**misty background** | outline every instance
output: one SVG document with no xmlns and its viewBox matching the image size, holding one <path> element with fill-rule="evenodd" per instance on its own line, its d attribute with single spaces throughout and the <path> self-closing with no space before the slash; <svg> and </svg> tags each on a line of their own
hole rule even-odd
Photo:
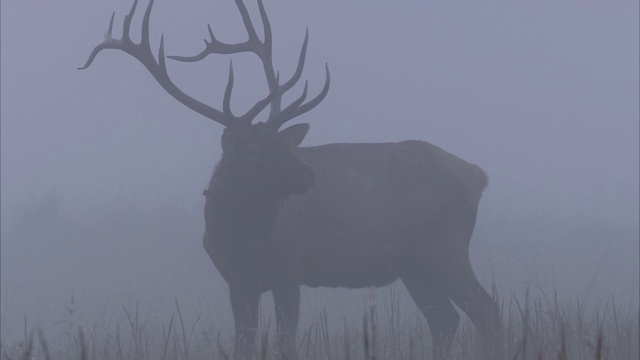
<svg viewBox="0 0 640 360">
<path fill-rule="evenodd" d="M 339 142 L 379 142 L 423 139 L 485 169 L 491 182 L 483 198 L 470 253 L 478 277 L 489 290 L 494 282 L 501 297 L 522 296 L 527 288 L 549 295 L 555 289 L 562 299 L 580 299 L 596 306 L 612 300 L 633 310 L 638 308 L 639 256 L 638 223 L 639 213 L 638 2 L 629 0 L 505 1 L 264 1 L 274 32 L 274 59 L 284 78 L 293 72 L 307 25 L 311 35 L 303 79 L 309 79 L 311 95 L 323 86 L 325 61 L 333 77 L 328 97 L 317 108 L 296 120 L 312 124 L 303 146 Z M 3 340 L 21 336 L 26 320 L 55 332 L 64 320 L 80 324 L 105 321 L 113 313 L 138 306 L 161 319 L 173 310 L 176 297 L 190 316 L 230 325 L 231 316 L 226 286 L 202 248 L 204 189 L 220 155 L 221 126 L 191 111 L 166 94 L 141 64 L 122 52 L 104 50 L 88 70 L 78 71 L 95 45 L 100 43 L 115 10 L 114 36 L 120 37 L 122 20 L 132 4 L 127 0 L 93 2 L 76 0 L 61 2 L 4 0 L 1 11 L 1 288 Z M 156 1 L 151 20 L 152 47 L 156 50 L 163 32 L 167 55 L 194 55 L 202 50 L 209 22 L 218 39 L 227 42 L 245 41 L 246 34 L 233 0 Z M 210 56 L 195 65 L 167 60 L 171 77 L 187 93 L 220 108 L 230 57 Z M 375 292 L 303 289 L 302 316 L 326 307 L 330 313 L 361 313 L 363 298 L 388 296 L 389 288 Z M 236 82 L 231 107 L 239 114 L 267 93 L 261 68 L 254 56 L 234 55 Z M 132 26 L 132 39 L 139 40 L 140 19 L 147 2 L 141 2 Z M 259 32 L 261 28 L 255 3 L 247 1 Z M 407 313 L 418 312 L 408 301 Z M 396 291 L 407 297 L 399 283 Z"/>
</svg>

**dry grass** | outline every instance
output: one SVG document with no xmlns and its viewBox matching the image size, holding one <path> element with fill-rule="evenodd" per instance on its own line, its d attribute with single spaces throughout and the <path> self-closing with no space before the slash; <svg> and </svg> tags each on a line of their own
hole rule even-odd
<svg viewBox="0 0 640 360">
<path fill-rule="evenodd" d="M 86 327 L 70 324 L 66 340 L 49 344 L 41 330 L 30 330 L 25 318 L 23 340 L 13 343 L 2 343 L 1 359 L 103 359 L 107 360 L 184 359 L 230 359 L 232 354 L 232 329 L 216 329 L 214 324 L 203 325 L 197 317 L 192 323 L 186 323 L 177 300 L 174 312 L 168 323 L 153 324 L 135 308 L 132 312 L 124 308 L 118 321 Z M 528 292 L 522 301 L 514 296 L 502 304 L 503 312 L 505 354 L 507 359 L 640 359 L 639 309 L 619 309 L 613 300 L 598 309 L 587 311 L 582 303 L 561 304 L 555 294 L 549 298 L 542 295 L 532 300 Z M 391 305 L 381 308 L 375 305 L 364 310 L 361 325 L 353 324 L 344 319 L 342 324 L 330 324 L 326 310 L 320 311 L 310 325 L 298 332 L 298 358 L 311 360 L 322 359 L 348 360 L 355 359 L 431 359 L 431 347 L 428 326 L 419 314 L 405 315 L 401 313 L 398 299 L 391 299 Z M 454 341 L 453 358 L 458 359 L 479 359 L 481 348 L 474 329 L 468 320 L 464 318 Z M 257 359 L 276 359 L 277 355 L 274 349 L 273 324 L 263 319 L 261 325 Z"/>
</svg>

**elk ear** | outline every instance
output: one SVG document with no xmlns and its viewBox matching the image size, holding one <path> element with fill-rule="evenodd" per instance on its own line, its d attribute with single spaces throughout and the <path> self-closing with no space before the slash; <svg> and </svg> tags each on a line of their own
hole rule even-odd
<svg viewBox="0 0 640 360">
<path fill-rule="evenodd" d="M 289 127 L 279 132 L 278 134 L 280 138 L 287 142 L 292 149 L 300 145 L 307 133 L 310 127 L 310 125 L 306 123 L 299 123 L 301 124 L 296 124 Z"/>
</svg>

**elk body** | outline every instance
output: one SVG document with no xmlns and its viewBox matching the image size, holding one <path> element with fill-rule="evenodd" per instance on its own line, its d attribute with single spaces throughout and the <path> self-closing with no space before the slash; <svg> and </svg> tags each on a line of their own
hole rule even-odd
<svg viewBox="0 0 640 360">
<path fill-rule="evenodd" d="M 464 161 L 427 142 L 417 141 L 365 144 L 331 144 L 313 147 L 299 147 L 309 128 L 308 124 L 296 124 L 280 130 L 284 123 L 316 107 L 327 94 L 331 82 L 327 66 L 325 86 L 316 97 L 308 101 L 306 84 L 300 96 L 282 109 L 282 96 L 299 81 L 303 69 L 308 37 L 304 40 L 297 69 L 290 79 L 281 83 L 271 59 L 271 30 L 262 1 L 258 1 L 265 38 L 260 41 L 242 0 L 235 0 L 250 38 L 244 43 L 228 44 L 218 41 L 209 27 L 211 37 L 202 53 L 192 57 L 169 57 L 180 61 L 197 61 L 211 54 L 254 53 L 262 60 L 270 93 L 242 116 L 235 116 L 229 107 L 234 75 L 231 67 L 221 112 L 183 93 L 169 78 L 165 65 L 164 45 L 162 40 L 157 61 L 152 54 L 149 43 L 149 21 L 153 0 L 149 3 L 143 19 L 141 44 L 131 42 L 129 31 L 137 0 L 125 20 L 122 39 L 112 39 L 113 16 L 105 40 L 94 49 L 83 69 L 88 67 L 102 49 L 119 49 L 139 59 L 168 93 L 189 108 L 225 126 L 221 140 L 223 155 L 206 190 L 204 247 L 228 285 L 235 324 L 235 359 L 245 359 L 254 357 L 259 299 L 263 292 L 272 291 L 275 300 L 278 348 L 283 357 L 294 359 L 301 285 L 352 288 L 384 286 L 401 278 L 412 298 L 427 320 L 432 334 L 434 356 L 441 359 L 448 356 L 459 319 L 454 303 L 468 315 L 487 344 L 494 342 L 501 326 L 498 305 L 479 283 L 471 267 L 468 251 L 481 195 L 487 184 L 487 177 L 480 168 Z M 251 123 L 268 105 L 271 111 L 266 122 Z"/>
</svg>

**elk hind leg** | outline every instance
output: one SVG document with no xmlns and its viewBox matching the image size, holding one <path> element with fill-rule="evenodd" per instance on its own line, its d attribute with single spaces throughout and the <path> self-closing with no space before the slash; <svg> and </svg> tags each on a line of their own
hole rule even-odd
<svg viewBox="0 0 640 360">
<path fill-rule="evenodd" d="M 485 357 L 495 359 L 501 358 L 503 349 L 502 342 L 502 326 L 500 314 L 499 304 L 483 287 L 477 279 L 469 262 L 452 278 L 450 290 L 451 298 L 457 306 L 467 314 L 479 333 L 483 344 L 483 350 Z"/>
<path fill-rule="evenodd" d="M 432 336 L 433 356 L 434 359 L 446 359 L 450 357 L 452 344 L 459 322 L 460 316 L 455 309 L 441 286 L 439 286 L 433 281 L 427 281 L 419 276 L 412 275 L 404 277 L 402 279 L 411 297 L 418 307 L 426 319 Z"/>
</svg>

